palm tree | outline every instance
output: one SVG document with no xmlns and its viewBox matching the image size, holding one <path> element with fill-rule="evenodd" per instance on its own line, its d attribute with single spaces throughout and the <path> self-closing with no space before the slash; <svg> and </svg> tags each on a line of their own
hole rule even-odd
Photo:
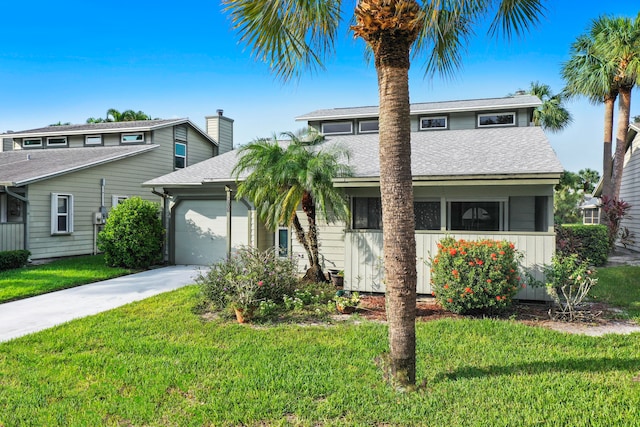
<svg viewBox="0 0 640 427">
<path fill-rule="evenodd" d="M 152 120 L 152 116 L 148 115 L 142 111 L 126 110 L 122 112 L 116 109 L 112 108 L 108 110 L 107 109 L 106 118 L 97 118 L 91 117 L 86 120 L 86 123 L 94 123 L 117 122 L 129 121 L 148 120 Z"/>
<path fill-rule="evenodd" d="M 614 113 L 614 105 L 619 92 L 613 82 L 615 69 L 610 63 L 604 61 L 595 50 L 594 44 L 597 28 L 594 22 L 588 35 L 582 35 L 578 37 L 571 47 L 570 59 L 562 65 L 562 76 L 565 81 L 566 85 L 563 91 L 567 97 L 585 96 L 593 105 L 604 104 L 603 168 L 603 194 L 609 196 L 613 195 L 612 176 L 612 148 Z"/>
<path fill-rule="evenodd" d="M 534 124 L 552 132 L 557 132 L 562 130 L 573 121 L 571 114 L 564 106 L 564 97 L 562 93 L 558 94 L 553 94 L 549 85 L 540 83 L 536 81 L 531 83 L 529 94 L 536 96 L 542 101 L 542 105 L 534 110 L 532 120 Z"/>
<path fill-rule="evenodd" d="M 614 199 L 619 197 L 628 129 L 630 119 L 631 99 L 631 91 L 640 80 L 640 13 L 634 19 L 623 17 L 614 18 L 608 17 L 602 17 L 595 21 L 592 28 L 594 39 L 594 46 L 598 56 L 606 63 L 615 70 L 613 76 L 613 83 L 619 92 L 618 109 L 618 117 L 612 178 L 613 194 Z"/>
<path fill-rule="evenodd" d="M 319 147 L 324 138 L 314 130 L 310 129 L 297 134 L 286 132 L 281 135 L 290 139 L 288 145 L 279 142 L 275 136 L 271 139 L 259 139 L 241 148 L 239 152 L 239 160 L 232 173 L 237 181 L 246 171 L 251 173 L 238 184 L 237 198 L 246 197 L 254 203 L 258 215 L 268 228 L 274 230 L 281 225 L 292 226 L 298 240 L 305 249 L 310 267 L 305 278 L 316 281 L 326 281 L 321 264 L 318 245 L 317 212 L 318 210 L 329 223 L 338 220 L 347 220 L 349 216 L 348 204 L 342 192 L 333 186 L 333 178 L 351 176 L 351 168 L 344 163 L 349 154 L 335 146 Z M 307 218 L 307 231 L 304 230 L 296 212 L 300 205 Z"/>
<path fill-rule="evenodd" d="M 432 76 L 436 71 L 450 76 L 462 64 L 462 53 L 475 28 L 486 16 L 493 16 L 490 33 L 518 34 L 537 21 L 543 10 L 542 0 L 360 0 L 355 9 L 355 25 L 350 27 L 356 36 L 364 40 L 373 57 L 378 79 L 379 101 L 380 187 L 382 203 L 384 262 L 387 294 L 386 298 L 390 348 L 388 364 L 392 382 L 402 388 L 415 384 L 415 346 L 416 256 L 411 165 L 408 70 L 411 62 L 411 54 L 429 53 L 425 73 Z M 299 76 L 302 70 L 321 67 L 326 56 L 333 53 L 336 35 L 341 21 L 344 3 L 339 0 L 288 0 L 276 2 L 269 0 L 223 0 L 242 41 L 250 45 L 256 58 L 269 64 L 275 74 L 285 80 Z"/>
</svg>

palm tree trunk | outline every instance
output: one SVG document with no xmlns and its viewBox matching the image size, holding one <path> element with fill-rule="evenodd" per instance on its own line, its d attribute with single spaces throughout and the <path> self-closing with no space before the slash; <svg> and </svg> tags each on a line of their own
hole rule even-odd
<svg viewBox="0 0 640 427">
<path fill-rule="evenodd" d="M 293 215 L 292 225 L 298 241 L 304 248 L 308 258 L 309 265 L 313 265 L 313 257 L 310 250 L 306 235 L 302 226 L 296 214 Z"/>
<path fill-rule="evenodd" d="M 618 94 L 613 94 L 615 95 L 606 97 L 604 101 L 605 108 L 604 119 L 604 133 L 603 156 L 603 189 L 602 194 L 611 197 L 613 193 L 612 178 L 612 147 L 613 131 L 614 109 L 615 100 Z"/>
<path fill-rule="evenodd" d="M 302 198 L 302 208 L 307 216 L 308 224 L 307 240 L 310 259 L 310 267 L 305 276 L 305 278 L 318 282 L 326 281 L 319 259 L 318 238 L 316 218 L 316 211 L 313 199 L 310 193 L 306 192 Z"/>
<path fill-rule="evenodd" d="M 409 89 L 408 79 L 410 39 L 403 33 L 383 32 L 374 51 L 375 62 L 378 78 L 380 104 L 379 127 L 380 187 L 382 203 L 384 264 L 386 285 L 386 308 L 388 321 L 390 354 L 388 360 L 393 382 L 402 388 L 415 384 L 416 343 L 415 332 L 416 286 L 417 277 L 416 266 L 415 221 L 414 217 L 411 163 Z"/>
<path fill-rule="evenodd" d="M 616 142 L 615 152 L 613 166 L 612 182 L 613 190 L 613 197 L 617 199 L 619 198 L 625 151 L 629 124 L 631 96 L 631 88 L 619 88 L 619 95 L 618 116 Z"/>
</svg>

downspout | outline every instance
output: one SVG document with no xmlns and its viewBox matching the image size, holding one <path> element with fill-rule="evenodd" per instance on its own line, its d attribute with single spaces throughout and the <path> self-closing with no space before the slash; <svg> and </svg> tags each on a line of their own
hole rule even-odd
<svg viewBox="0 0 640 427">
<path fill-rule="evenodd" d="M 231 252 L 232 246 L 231 242 L 232 222 L 232 190 L 229 186 L 225 186 L 226 196 L 227 225 L 227 260 L 231 259 Z"/>
<path fill-rule="evenodd" d="M 170 234 L 168 225 L 169 223 L 169 212 L 167 200 L 170 196 L 165 192 L 161 193 L 155 190 L 155 187 L 153 187 L 151 193 L 160 197 L 161 197 L 163 201 L 162 224 L 165 230 L 165 237 L 163 247 L 163 259 L 166 263 L 169 259 L 169 234 Z"/>
<path fill-rule="evenodd" d="M 28 198 L 16 193 L 12 192 L 5 184 L 4 189 L 7 194 L 24 202 L 25 204 L 24 222 L 23 237 L 24 242 L 23 246 L 25 250 L 29 250 L 29 242 L 28 238 L 29 232 L 28 234 L 29 228 L 29 202 Z"/>
</svg>

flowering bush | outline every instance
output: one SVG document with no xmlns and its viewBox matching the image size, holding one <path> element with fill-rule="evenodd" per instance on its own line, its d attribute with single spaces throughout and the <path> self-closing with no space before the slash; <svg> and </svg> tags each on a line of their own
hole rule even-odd
<svg viewBox="0 0 640 427">
<path fill-rule="evenodd" d="M 456 313 L 466 313 L 476 311 L 486 311 L 493 312 L 502 310 L 512 305 L 512 299 L 523 285 L 518 274 L 518 261 L 520 257 L 513 244 L 506 241 L 495 241 L 491 240 L 475 241 L 456 240 L 451 237 L 445 237 L 438 245 L 438 254 L 427 262 L 431 265 L 431 282 L 433 294 L 444 308 Z"/>
<path fill-rule="evenodd" d="M 201 286 L 202 293 L 216 308 L 220 309 L 230 306 L 246 309 L 256 308 L 261 301 L 282 301 L 284 295 L 292 294 L 298 282 L 296 263 L 292 260 L 277 257 L 274 250 L 260 251 L 254 248 L 248 247 L 240 249 L 231 259 L 214 264 L 209 271 L 200 273 L 195 282 Z"/>
</svg>

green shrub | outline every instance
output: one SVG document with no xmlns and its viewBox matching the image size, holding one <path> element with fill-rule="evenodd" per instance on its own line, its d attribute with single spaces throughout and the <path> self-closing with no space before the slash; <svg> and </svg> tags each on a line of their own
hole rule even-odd
<svg viewBox="0 0 640 427">
<path fill-rule="evenodd" d="M 109 266 L 131 268 L 146 268 L 153 264 L 162 261 L 162 247 L 164 235 L 164 230 L 159 214 L 159 204 L 144 200 L 139 197 L 131 197 L 112 209 L 109 214 L 104 229 L 98 234 L 98 248 L 105 253 L 105 261 Z"/>
<path fill-rule="evenodd" d="M 609 235 L 607 226 L 603 225 L 564 225 L 556 227 L 556 251 L 564 255 L 576 254 L 583 260 L 587 260 L 594 265 L 601 266 L 605 264 L 608 258 L 609 250 Z"/>
<path fill-rule="evenodd" d="M 553 299 L 556 305 L 556 317 L 565 320 L 571 321 L 576 320 L 579 307 L 587 296 L 593 286 L 597 284 L 596 271 L 588 262 L 581 259 L 577 254 L 564 255 L 557 253 L 553 256 L 551 265 L 545 265 L 544 270 L 545 282 L 532 282 L 532 284 L 546 287 L 548 293 Z"/>
<path fill-rule="evenodd" d="M 282 304 L 284 296 L 293 294 L 298 283 L 297 274 L 297 267 L 295 261 L 287 258 L 278 258 L 273 248 L 263 252 L 249 246 L 241 249 L 230 259 L 216 263 L 207 272 L 200 272 L 195 282 L 200 285 L 204 297 L 212 303 L 214 307 L 221 309 L 231 305 L 241 308 L 257 308 L 261 301 L 271 301 L 277 304 Z"/>
<path fill-rule="evenodd" d="M 0 271 L 3 271 L 22 267 L 22 266 L 26 265 L 30 255 L 30 251 L 26 250 L 14 250 L 12 251 L 6 251 L 0 252 Z"/>
<path fill-rule="evenodd" d="M 485 312 L 495 312 L 503 310 L 512 304 L 512 299 L 521 287 L 520 278 L 518 274 L 518 261 L 519 255 L 511 242 L 490 240 L 476 241 L 455 240 L 451 237 L 446 237 L 438 245 L 438 254 L 429 261 L 431 268 L 431 279 L 433 294 L 444 308 L 456 313 Z"/>
</svg>

